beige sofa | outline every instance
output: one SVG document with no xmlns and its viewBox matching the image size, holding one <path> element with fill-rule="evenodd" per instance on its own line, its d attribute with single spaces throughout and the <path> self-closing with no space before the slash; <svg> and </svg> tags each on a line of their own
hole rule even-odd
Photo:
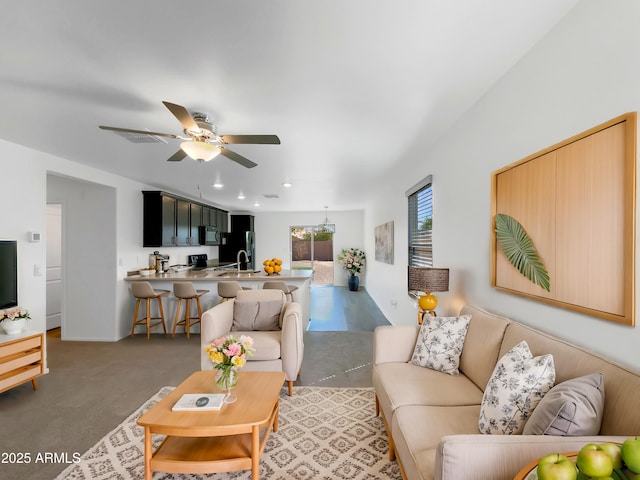
<svg viewBox="0 0 640 480">
<path fill-rule="evenodd" d="M 389 437 L 390 459 L 397 459 L 405 479 L 484 480 L 512 479 L 528 463 L 548 453 L 574 451 L 589 442 L 620 441 L 630 436 L 640 434 L 640 374 L 539 331 L 466 304 L 459 314 L 472 314 L 460 360 L 460 374 L 455 376 L 410 364 L 420 326 L 379 326 L 374 333 L 374 352 L 373 383 L 376 395 L 376 408 L 382 416 Z M 605 396 L 603 416 L 599 437 L 566 437 L 542 435 L 484 435 L 479 432 L 478 422 L 483 392 L 499 359 L 523 339 L 527 342 L 534 356 L 551 353 L 554 358 L 557 384 L 566 380 L 597 372 L 603 372 Z"/>
</svg>

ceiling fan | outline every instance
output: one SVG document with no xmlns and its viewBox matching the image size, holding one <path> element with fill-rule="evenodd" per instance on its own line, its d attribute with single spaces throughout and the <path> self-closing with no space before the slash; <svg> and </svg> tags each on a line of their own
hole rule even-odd
<svg viewBox="0 0 640 480">
<path fill-rule="evenodd" d="M 254 168 L 257 164 L 241 155 L 227 148 L 226 144 L 281 144 L 277 135 L 217 135 L 216 127 L 209 122 L 207 114 L 196 112 L 192 114 L 183 106 L 164 101 L 162 102 L 180 122 L 185 136 L 141 130 L 136 130 L 99 125 L 100 129 L 109 130 L 118 133 L 131 135 L 130 140 L 138 142 L 141 135 L 149 138 L 166 137 L 183 140 L 178 151 L 170 157 L 168 161 L 181 161 L 187 156 L 200 162 L 210 161 L 220 154 L 248 168 Z"/>
</svg>

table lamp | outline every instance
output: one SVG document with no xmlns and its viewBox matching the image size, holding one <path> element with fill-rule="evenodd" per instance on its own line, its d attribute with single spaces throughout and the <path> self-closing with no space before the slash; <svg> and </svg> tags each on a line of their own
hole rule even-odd
<svg viewBox="0 0 640 480">
<path fill-rule="evenodd" d="M 449 279 L 449 269 L 445 268 L 436 268 L 416 267 L 408 266 L 408 288 L 413 291 L 424 292 L 424 295 L 420 296 L 418 300 L 418 304 L 421 309 L 425 311 L 434 311 L 437 305 L 437 299 L 431 292 L 443 292 L 448 291 Z"/>
</svg>

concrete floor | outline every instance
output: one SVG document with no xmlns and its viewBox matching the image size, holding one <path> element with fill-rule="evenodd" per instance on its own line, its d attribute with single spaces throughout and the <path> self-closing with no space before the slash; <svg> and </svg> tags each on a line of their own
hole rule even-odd
<svg viewBox="0 0 640 480">
<path fill-rule="evenodd" d="M 59 459 L 83 453 L 162 387 L 177 385 L 192 372 L 200 368 L 200 340 L 197 335 L 188 340 L 185 335 L 167 336 L 153 335 L 149 342 L 144 334 L 128 337 L 114 343 L 88 342 L 62 342 L 57 335 L 47 335 L 47 351 L 50 373 L 40 378 L 38 391 L 34 392 L 30 382 L 0 394 L 0 423 L 2 430 L 0 441 L 0 454 L 29 454 L 31 461 L 27 463 L 0 463 L 0 477 L 4 480 L 23 479 L 50 480 L 68 466 Z M 371 387 L 372 336 L 375 326 L 388 323 L 365 291 L 351 292 L 345 287 L 313 287 L 311 298 L 311 329 L 305 333 L 305 355 L 301 375 L 295 385 L 309 385 L 333 387 Z M 35 459 L 48 453 L 57 455 L 58 462 L 36 464 Z"/>
</svg>

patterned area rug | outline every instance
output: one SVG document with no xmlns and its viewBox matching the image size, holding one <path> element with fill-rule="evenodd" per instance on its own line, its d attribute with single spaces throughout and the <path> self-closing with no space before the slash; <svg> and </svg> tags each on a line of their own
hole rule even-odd
<svg viewBox="0 0 640 480">
<path fill-rule="evenodd" d="M 402 479 L 396 462 L 389 462 L 387 438 L 381 418 L 375 416 L 374 392 L 372 388 L 353 388 L 295 387 L 293 396 L 289 397 L 283 388 L 280 397 L 279 430 L 270 435 L 261 459 L 260 479 L 340 479 L 351 480 Z M 136 480 L 144 478 L 144 431 L 135 421 L 146 411 L 167 395 L 174 387 L 165 387 L 83 455 L 80 463 L 70 466 L 58 476 L 56 480 Z M 251 479 L 251 471 L 201 475 L 154 473 L 153 480 L 190 480 L 209 479 L 230 480 Z M 160 444 L 163 436 L 154 436 L 154 449 Z"/>
</svg>

